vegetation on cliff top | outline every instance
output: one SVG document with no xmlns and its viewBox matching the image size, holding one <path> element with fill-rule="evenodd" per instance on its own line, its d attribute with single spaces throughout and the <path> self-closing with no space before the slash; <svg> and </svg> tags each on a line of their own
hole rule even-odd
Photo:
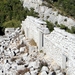
<svg viewBox="0 0 75 75">
<path fill-rule="evenodd" d="M 34 9 L 31 8 L 29 11 L 27 8 L 23 8 L 23 4 L 19 1 L 21 0 L 0 0 L 0 32 L 1 30 L 0 35 L 2 35 L 4 31 L 5 26 L 6 27 L 16 27 L 20 26 L 20 23 L 23 22 L 21 21 L 25 19 L 27 15 L 31 16 L 31 15 L 35 17 L 38 17 L 38 13 L 34 12 Z"/>
<path fill-rule="evenodd" d="M 27 8 L 23 8 L 23 6 L 22 2 L 19 1 L 21 0 L 0 0 L 0 35 L 2 35 L 4 31 L 4 28 L 7 27 L 16 27 L 20 26 L 21 22 L 21 21 L 25 19 L 27 15 L 31 16 L 38 17 L 38 13 L 34 12 L 34 10 L 32 7 L 29 11 Z M 75 0 L 43 0 L 45 1 L 49 4 L 47 6 L 51 7 L 55 7 L 59 9 L 61 14 L 68 16 L 70 16 L 74 18 L 75 20 Z M 63 29 L 67 30 L 69 32 L 75 33 L 75 27 L 73 27 L 72 26 L 71 31 L 66 27 L 62 25 L 61 26 L 60 28 Z M 47 21 L 47 27 L 48 27 L 50 31 L 52 31 L 54 26 L 53 24 Z"/>
<path fill-rule="evenodd" d="M 47 2 L 49 7 L 55 7 L 60 10 L 59 12 L 64 15 L 72 17 L 75 19 L 75 0 L 43 0 Z"/>
</svg>

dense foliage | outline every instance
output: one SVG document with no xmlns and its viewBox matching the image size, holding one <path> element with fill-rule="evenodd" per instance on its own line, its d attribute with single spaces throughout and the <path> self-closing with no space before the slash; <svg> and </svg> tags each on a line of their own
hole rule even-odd
<svg viewBox="0 0 75 75">
<path fill-rule="evenodd" d="M 75 34 L 75 26 L 73 26 L 70 28 L 69 28 L 66 26 L 62 24 L 58 25 L 60 24 L 57 24 L 55 25 L 61 29 L 64 29 L 65 31 L 70 33 Z"/>
<path fill-rule="evenodd" d="M 22 2 L 19 1 L 21 0 L 0 0 L 0 32 L 1 30 L 0 34 L 3 34 L 3 30 L 5 30 L 2 28 L 9 27 L 16 27 L 20 26 L 21 21 L 25 19 L 27 15 L 30 15 L 31 17 L 31 15 L 35 17 L 38 17 L 38 13 L 34 12 L 34 9 L 31 8 L 29 11 L 27 8 L 23 8 L 23 6 Z"/>
<path fill-rule="evenodd" d="M 46 21 L 47 25 L 47 27 L 51 33 L 54 29 L 54 27 L 60 27 L 58 28 L 63 29 L 67 32 L 72 33 L 70 34 L 75 34 L 75 26 L 72 26 L 70 30 L 67 26 L 66 26 L 62 24 L 59 25 L 56 21 L 55 26 L 52 22 Z"/>
<path fill-rule="evenodd" d="M 75 0 L 43 0 L 48 2 L 48 5 L 52 6 L 50 5 L 54 6 L 59 9 L 61 14 L 73 17 L 75 20 Z"/>
<path fill-rule="evenodd" d="M 47 25 L 47 27 L 51 33 L 54 29 L 54 24 L 52 22 L 46 21 Z"/>
</svg>

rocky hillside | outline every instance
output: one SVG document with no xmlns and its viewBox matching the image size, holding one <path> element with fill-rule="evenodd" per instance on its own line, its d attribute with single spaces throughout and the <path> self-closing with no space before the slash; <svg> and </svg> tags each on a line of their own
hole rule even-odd
<svg viewBox="0 0 75 75">
<path fill-rule="evenodd" d="M 47 3 L 49 0 L 47 0 L 47 2 L 45 0 L 44 1 L 40 0 L 36 1 L 32 0 L 29 0 L 29 2 L 26 0 L 21 0 L 23 1 L 23 5 L 24 9 L 25 7 L 29 8 L 27 9 L 34 8 L 35 11 L 39 13 L 39 15 L 40 19 L 45 20 L 46 20 L 50 21 L 56 25 L 57 24 L 61 25 L 62 24 L 68 27 L 68 28 L 72 28 L 70 27 L 75 26 L 75 21 L 72 19 L 66 16 L 61 15 L 58 10 L 57 10 L 53 8 L 48 6 L 48 3 Z M 49 5 L 51 5 L 50 2 Z"/>
</svg>

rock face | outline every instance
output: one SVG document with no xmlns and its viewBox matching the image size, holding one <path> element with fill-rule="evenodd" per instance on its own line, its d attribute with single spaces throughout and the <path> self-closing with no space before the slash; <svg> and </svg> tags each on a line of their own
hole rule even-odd
<svg viewBox="0 0 75 75">
<path fill-rule="evenodd" d="M 54 31 L 50 33 L 49 32 L 47 28 L 46 27 L 46 23 L 45 23 L 40 20 L 39 22 L 39 20 L 34 18 L 30 16 L 30 17 L 28 16 L 26 20 L 22 22 L 22 28 L 24 31 L 26 35 L 27 40 L 29 38 L 34 39 L 35 43 L 36 42 L 38 49 L 39 50 L 43 50 L 46 54 L 48 56 L 54 60 L 55 62 L 52 62 L 51 66 L 53 69 L 54 70 L 59 70 L 61 68 L 66 71 L 68 75 L 73 75 L 75 74 L 74 72 L 75 68 L 74 70 L 75 64 L 74 66 L 75 59 L 74 61 L 75 56 L 74 58 L 75 48 L 75 35 L 69 33 L 64 31 L 65 30 L 62 30 L 58 28 L 54 28 Z M 55 64 L 56 61 L 57 64 Z"/>
<path fill-rule="evenodd" d="M 45 7 L 47 6 L 42 5 L 43 1 L 44 0 L 36 0 L 38 1 L 34 0 L 28 0 L 30 1 L 26 0 L 23 0 L 23 6 L 29 8 L 27 9 L 34 8 L 36 12 L 38 12 L 40 17 L 42 20 L 46 20 L 50 21 L 55 24 L 57 22 L 59 24 L 63 24 L 69 27 L 70 29 L 71 26 L 75 26 L 75 21 L 70 18 L 66 17 L 67 16 L 62 16 L 62 15 L 57 12 L 59 11 L 55 11 L 51 8 Z"/>
<path fill-rule="evenodd" d="M 44 36 L 44 49 L 46 53 L 47 54 L 51 57 L 55 59 L 53 60 L 56 60 L 57 63 L 60 64 L 63 69 L 64 69 L 66 68 L 69 72 L 68 71 L 69 75 L 71 75 L 73 72 L 73 75 L 74 75 L 74 68 L 75 64 L 74 66 L 75 59 L 74 61 L 75 46 L 75 42 L 74 39 L 75 41 L 75 36 L 66 32 L 63 30 L 61 30 L 57 28 L 55 28 L 55 29 L 51 34 L 47 35 Z"/>
<path fill-rule="evenodd" d="M 46 28 L 46 22 L 44 22 L 40 20 L 30 16 L 27 16 L 27 19 L 25 19 L 25 21 L 22 21 L 22 24 L 21 25 L 22 25 L 22 29 L 25 32 L 26 38 L 34 39 L 35 42 L 36 42 L 39 50 L 42 47 L 42 40 L 41 40 L 42 39 L 41 36 L 43 36 L 43 34 L 48 34 L 49 32 L 48 28 Z M 42 34 L 42 33 L 44 33 Z"/>
</svg>

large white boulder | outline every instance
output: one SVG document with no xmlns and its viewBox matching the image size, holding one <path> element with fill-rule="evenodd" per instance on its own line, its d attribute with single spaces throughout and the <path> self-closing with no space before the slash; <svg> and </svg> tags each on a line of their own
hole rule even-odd
<svg viewBox="0 0 75 75">
<path fill-rule="evenodd" d="M 39 74 L 42 75 L 47 75 L 46 71 L 43 71 Z"/>
<path fill-rule="evenodd" d="M 41 70 L 42 71 L 44 71 L 48 72 L 48 67 L 47 66 L 43 66 Z"/>
<path fill-rule="evenodd" d="M 31 68 L 38 68 L 39 67 L 39 63 L 38 63 L 35 61 L 31 62 L 30 62 L 28 67 Z"/>
<path fill-rule="evenodd" d="M 24 65 L 17 65 L 17 70 L 24 70 L 25 69 Z"/>
<path fill-rule="evenodd" d="M 21 47 L 20 50 L 21 54 L 22 53 L 25 51 L 25 47 Z"/>
<path fill-rule="evenodd" d="M 59 70 L 54 71 L 56 72 L 56 74 L 60 73 L 62 71 Z"/>
<path fill-rule="evenodd" d="M 52 74 L 51 70 L 48 75 L 52 75 Z"/>
<path fill-rule="evenodd" d="M 17 70 L 17 66 L 19 66 L 15 63 L 14 63 L 11 65 L 12 69 L 13 70 Z"/>
<path fill-rule="evenodd" d="M 38 74 L 38 70 L 32 70 L 34 71 L 30 71 L 31 75 L 37 75 Z"/>
<path fill-rule="evenodd" d="M 61 72 L 56 75 L 65 75 Z"/>
<path fill-rule="evenodd" d="M 28 72 L 27 72 L 23 75 L 32 75 Z"/>
</svg>

